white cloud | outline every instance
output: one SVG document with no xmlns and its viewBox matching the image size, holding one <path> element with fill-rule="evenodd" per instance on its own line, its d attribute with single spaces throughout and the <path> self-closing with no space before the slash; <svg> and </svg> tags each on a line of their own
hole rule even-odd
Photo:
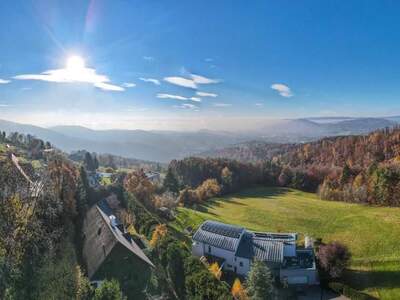
<svg viewBox="0 0 400 300">
<path fill-rule="evenodd" d="M 271 85 L 271 89 L 277 90 L 279 94 L 284 97 L 292 97 L 293 95 L 290 88 L 287 86 L 283 84 L 276 83 Z"/>
<path fill-rule="evenodd" d="M 0 107 L 9 107 L 11 105 L 5 104 L 0 104 Z"/>
<path fill-rule="evenodd" d="M 169 94 L 159 93 L 158 95 L 157 93 L 157 98 L 166 99 L 173 99 L 180 100 L 184 101 L 189 99 L 188 98 L 183 96 Z"/>
<path fill-rule="evenodd" d="M 149 82 L 152 83 L 156 85 L 160 85 L 160 81 L 158 79 L 150 78 L 145 78 L 141 77 L 138 79 L 145 82 Z"/>
<path fill-rule="evenodd" d="M 197 91 L 196 94 L 197 95 L 201 97 L 217 97 L 218 95 L 214 93 L 210 93 L 206 92 Z"/>
<path fill-rule="evenodd" d="M 190 74 L 191 79 L 186 78 L 177 76 L 167 77 L 164 78 L 165 81 L 175 85 L 195 89 L 197 89 L 198 85 L 205 84 L 212 84 L 220 82 L 219 80 L 213 79 L 208 78 L 203 76 L 192 74 Z"/>
<path fill-rule="evenodd" d="M 176 108 L 188 109 L 197 111 L 198 109 L 199 108 L 195 105 L 187 103 L 182 104 L 177 106 L 173 106 Z"/>
<path fill-rule="evenodd" d="M 0 77 L 0 84 L 6 84 L 10 82 L 10 80 L 1 79 Z"/>
<path fill-rule="evenodd" d="M 193 80 L 175 76 L 176 77 L 165 77 L 164 80 L 172 84 L 184 87 L 196 89 L 197 87 L 196 83 Z"/>
<path fill-rule="evenodd" d="M 154 57 L 150 56 L 143 56 L 143 59 L 147 61 L 154 61 Z"/>
<path fill-rule="evenodd" d="M 159 93 L 158 95 L 157 93 L 157 98 L 164 99 L 173 99 L 178 100 L 185 101 L 189 100 L 197 102 L 201 102 L 201 99 L 197 97 L 186 97 L 178 95 L 168 94 L 163 93 Z"/>
<path fill-rule="evenodd" d="M 214 103 L 213 106 L 216 107 L 228 107 L 232 106 L 232 104 L 226 103 Z"/>
<path fill-rule="evenodd" d="M 136 83 L 126 82 L 121 85 L 127 88 L 131 88 L 136 86 L 136 84 L 134 84 Z"/>
<path fill-rule="evenodd" d="M 255 103 L 255 106 L 259 107 L 263 107 L 265 105 L 262 103 Z"/>
<path fill-rule="evenodd" d="M 95 69 L 83 67 L 77 69 L 70 69 L 70 68 L 50 70 L 43 72 L 39 74 L 26 74 L 14 76 L 15 79 L 22 80 L 38 80 L 50 82 L 67 83 L 88 83 L 94 86 L 103 90 L 110 91 L 122 91 L 126 90 L 122 87 L 117 85 L 111 84 L 109 78 L 105 75 L 97 74 Z"/>
<path fill-rule="evenodd" d="M 193 81 L 197 84 L 210 84 L 219 83 L 220 81 L 215 79 L 211 79 L 203 76 L 192 74 L 191 73 L 191 77 Z"/>
</svg>

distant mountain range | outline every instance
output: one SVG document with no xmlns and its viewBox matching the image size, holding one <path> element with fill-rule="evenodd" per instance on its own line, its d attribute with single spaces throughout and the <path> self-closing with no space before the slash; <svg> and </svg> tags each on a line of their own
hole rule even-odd
<svg viewBox="0 0 400 300">
<path fill-rule="evenodd" d="M 45 128 L 0 120 L 0 130 L 8 132 L 17 132 L 34 135 L 44 140 L 49 141 L 57 147 L 68 152 L 81 149 L 101 153 L 108 153 L 138 159 L 165 162 L 174 159 L 218 149 L 249 141 L 259 141 L 273 143 L 292 143 L 305 142 L 328 136 L 359 134 L 364 134 L 379 128 L 390 127 L 398 124 L 400 117 L 376 118 L 352 118 L 343 117 L 339 118 L 332 118 L 328 121 L 323 121 L 321 117 L 317 119 L 291 119 L 268 121 L 257 130 L 237 132 L 230 132 L 206 130 L 202 130 L 190 132 L 166 131 L 124 130 L 94 130 L 78 126 L 60 126 Z"/>
</svg>

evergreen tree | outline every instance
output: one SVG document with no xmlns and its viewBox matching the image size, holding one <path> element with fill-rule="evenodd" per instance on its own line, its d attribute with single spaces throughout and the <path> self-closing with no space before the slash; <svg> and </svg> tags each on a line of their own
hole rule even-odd
<svg viewBox="0 0 400 300">
<path fill-rule="evenodd" d="M 95 166 L 92 156 L 89 152 L 86 152 L 85 155 L 84 161 L 84 165 L 86 169 L 87 170 L 92 172 L 96 170 Z"/>
<path fill-rule="evenodd" d="M 274 287 L 273 286 L 273 278 L 270 271 L 264 262 L 260 261 L 254 261 L 251 268 L 250 272 L 248 273 L 247 286 L 247 290 L 246 288 L 247 293 L 251 300 L 265 300 L 272 299 L 272 295 Z"/>
<path fill-rule="evenodd" d="M 175 175 L 171 169 L 169 167 L 165 178 L 163 184 L 165 189 L 172 192 L 176 194 L 179 192 L 179 183 Z"/>
</svg>

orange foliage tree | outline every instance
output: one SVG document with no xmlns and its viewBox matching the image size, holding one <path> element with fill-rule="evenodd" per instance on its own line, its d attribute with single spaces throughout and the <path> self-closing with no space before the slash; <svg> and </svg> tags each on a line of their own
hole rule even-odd
<svg viewBox="0 0 400 300">
<path fill-rule="evenodd" d="M 152 239 L 150 240 L 150 244 L 152 247 L 156 246 L 157 242 L 163 237 L 167 234 L 167 228 L 166 224 L 161 224 L 157 225 L 154 231 L 153 230 Z"/>
<path fill-rule="evenodd" d="M 231 292 L 233 296 L 236 300 L 247 300 L 249 299 L 246 293 L 245 289 L 238 278 L 236 278 L 232 286 Z"/>
<path fill-rule="evenodd" d="M 209 271 L 218 279 L 220 279 L 222 275 L 222 272 L 217 262 L 212 263 L 209 267 Z"/>
</svg>

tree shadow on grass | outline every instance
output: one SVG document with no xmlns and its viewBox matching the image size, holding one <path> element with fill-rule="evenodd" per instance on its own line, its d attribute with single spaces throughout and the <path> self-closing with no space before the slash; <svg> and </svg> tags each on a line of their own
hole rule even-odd
<svg viewBox="0 0 400 300">
<path fill-rule="evenodd" d="M 354 288 L 360 290 L 371 288 L 400 288 L 400 271 L 378 271 L 370 270 L 372 271 L 356 270 L 348 270 L 343 274 L 343 279 L 348 283 Z"/>
<path fill-rule="evenodd" d="M 288 193 L 292 191 L 291 190 L 287 188 L 263 187 L 265 186 L 255 186 L 254 188 L 243 190 L 242 192 L 235 194 L 231 195 L 231 197 L 238 198 L 238 199 L 255 198 L 268 199 L 268 198 L 280 196 Z"/>
<path fill-rule="evenodd" d="M 195 210 L 212 215 L 216 216 L 217 215 L 209 210 L 211 209 L 221 207 L 223 203 L 227 203 L 239 206 L 248 206 L 246 203 L 235 200 L 235 199 L 259 198 L 264 199 L 268 199 L 272 197 L 279 196 L 290 192 L 290 189 L 284 188 L 271 188 L 260 186 L 256 186 L 251 189 L 247 189 L 242 192 L 238 193 L 229 194 L 223 197 L 219 198 L 209 199 L 204 203 L 196 207 Z"/>
</svg>

